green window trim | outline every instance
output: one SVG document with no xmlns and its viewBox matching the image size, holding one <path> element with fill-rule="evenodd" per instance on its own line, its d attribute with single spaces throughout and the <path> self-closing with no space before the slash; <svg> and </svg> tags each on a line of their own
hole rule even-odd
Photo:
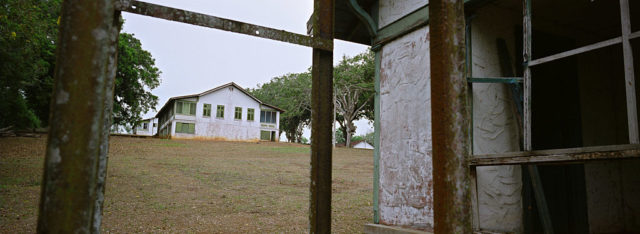
<svg viewBox="0 0 640 234">
<path fill-rule="evenodd" d="M 196 114 L 196 103 L 191 101 L 176 101 L 175 108 L 176 108 L 175 111 L 176 114 L 187 115 L 195 116 Z"/>
<path fill-rule="evenodd" d="M 203 117 L 211 117 L 211 104 L 204 104 L 203 107 Z"/>
<path fill-rule="evenodd" d="M 255 111 L 253 108 L 248 108 L 247 111 L 247 121 L 254 121 Z"/>
<path fill-rule="evenodd" d="M 263 123 L 267 123 L 276 124 L 277 122 L 277 113 L 276 111 L 266 110 L 261 110 L 260 117 L 260 122 Z"/>
<path fill-rule="evenodd" d="M 241 119 L 242 115 L 242 107 L 235 107 L 235 111 L 234 118 L 236 120 L 241 120 L 242 118 Z"/>
<path fill-rule="evenodd" d="M 191 134 L 195 134 L 195 123 L 188 123 L 176 122 L 175 131 L 175 133 L 182 133 Z"/>
<path fill-rule="evenodd" d="M 224 118 L 224 105 L 217 105 L 216 119 L 217 118 Z"/>
</svg>

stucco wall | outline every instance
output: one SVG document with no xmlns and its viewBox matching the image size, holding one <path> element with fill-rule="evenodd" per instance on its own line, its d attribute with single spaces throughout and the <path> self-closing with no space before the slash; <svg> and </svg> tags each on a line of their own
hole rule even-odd
<svg viewBox="0 0 640 234">
<path fill-rule="evenodd" d="M 427 26 L 406 35 L 384 46 L 381 51 L 380 94 L 380 181 L 379 195 L 380 220 L 381 224 L 404 226 L 431 230 L 433 226 L 432 168 L 431 157 L 432 149 L 431 132 L 429 64 L 429 31 Z"/>
<path fill-rule="evenodd" d="M 391 23 L 416 10 L 428 4 L 428 0 L 379 0 L 379 18 L 378 22 L 379 28 L 386 26 Z"/>
<path fill-rule="evenodd" d="M 486 154 L 519 151 L 518 132 L 518 127 L 512 106 L 513 100 L 511 96 L 509 86 L 505 84 L 497 84 L 475 83 L 473 87 L 473 154 Z M 476 215 L 480 229 L 507 232 L 517 232 L 522 230 L 522 201 L 521 196 L 522 182 L 520 166 L 490 166 L 477 168 L 477 211 Z M 478 11 L 471 24 L 472 58 L 472 77 L 503 77 L 507 74 L 501 74 L 500 59 L 498 53 L 496 39 L 501 38 L 506 40 L 512 64 L 521 53 L 516 53 L 514 37 L 516 28 L 512 23 L 521 21 L 519 16 L 503 9 L 488 6 Z"/>
</svg>

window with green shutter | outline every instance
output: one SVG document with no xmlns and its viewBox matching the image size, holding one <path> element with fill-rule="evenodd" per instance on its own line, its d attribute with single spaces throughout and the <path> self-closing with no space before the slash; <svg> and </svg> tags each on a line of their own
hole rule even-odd
<svg viewBox="0 0 640 234">
<path fill-rule="evenodd" d="M 194 134 L 195 132 L 195 123 L 186 123 L 176 122 L 176 126 L 175 131 L 177 133 L 181 133 Z"/>
<path fill-rule="evenodd" d="M 242 112 L 242 107 L 235 107 L 235 110 L 234 119 L 239 120 L 241 120 Z"/>
<path fill-rule="evenodd" d="M 250 121 L 254 121 L 254 114 L 255 110 L 252 108 L 248 108 L 247 113 L 247 120 Z"/>
<path fill-rule="evenodd" d="M 181 101 L 176 101 L 176 114 L 189 115 L 195 115 L 196 113 L 196 104 L 195 102 Z"/>
<path fill-rule="evenodd" d="M 219 118 L 224 118 L 224 105 L 217 105 L 217 110 L 216 117 Z"/>
<path fill-rule="evenodd" d="M 204 104 L 203 107 L 203 116 L 206 117 L 210 117 L 211 115 L 211 104 Z"/>
</svg>

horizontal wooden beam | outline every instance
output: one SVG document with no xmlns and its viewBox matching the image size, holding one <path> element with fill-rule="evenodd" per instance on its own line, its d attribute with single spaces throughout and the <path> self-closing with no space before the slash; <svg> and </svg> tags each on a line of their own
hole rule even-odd
<svg viewBox="0 0 640 234">
<path fill-rule="evenodd" d="M 621 43 L 622 41 L 622 37 L 618 37 L 611 39 L 585 46 L 571 50 L 556 54 L 537 59 L 533 60 L 528 63 L 529 67 L 549 62 L 563 58 L 590 51 L 609 46 Z"/>
<path fill-rule="evenodd" d="M 428 24 L 429 18 L 429 13 L 428 6 L 424 6 L 401 18 L 389 24 L 378 30 L 372 44 L 372 48 L 378 48 L 383 45 L 397 38 L 413 31 L 419 28 Z"/>
<path fill-rule="evenodd" d="M 116 2 L 116 10 L 168 20 L 232 32 L 290 43 L 305 46 L 311 47 L 328 51 L 333 51 L 333 39 L 316 38 L 309 36 L 272 28 L 231 20 L 203 14 L 164 6 L 139 1 L 131 0 L 120 0 Z"/>
<path fill-rule="evenodd" d="M 477 77 L 469 77 L 468 79 L 467 77 L 467 82 L 472 83 L 505 83 L 509 84 L 522 83 L 524 78 L 520 77 L 481 77 L 483 78 Z"/>
<path fill-rule="evenodd" d="M 595 160 L 615 159 L 640 158 L 640 144 L 630 144 L 628 145 L 615 145 L 588 147 L 561 149 L 515 152 L 486 155 L 474 155 L 469 161 L 469 165 L 474 166 L 513 165 L 530 164 L 580 162 Z"/>
</svg>

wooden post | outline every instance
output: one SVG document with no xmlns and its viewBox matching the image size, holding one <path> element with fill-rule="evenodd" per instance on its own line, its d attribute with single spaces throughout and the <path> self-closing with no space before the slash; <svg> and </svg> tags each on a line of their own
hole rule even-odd
<svg viewBox="0 0 640 234">
<path fill-rule="evenodd" d="M 531 73 L 530 68 L 528 64 L 531 60 L 532 56 L 531 55 L 532 50 L 531 47 L 531 42 L 532 36 L 531 32 L 532 28 L 531 23 L 531 0 L 523 0 L 523 56 L 525 65 L 524 66 L 524 72 L 523 77 L 524 89 L 523 100 L 524 98 L 523 107 L 523 123 L 524 147 L 523 147 L 525 151 L 532 151 L 531 134 Z"/>
<path fill-rule="evenodd" d="M 311 165 L 310 204 L 309 220 L 311 233 L 331 233 L 331 228 L 332 156 L 332 123 L 334 116 L 333 89 L 333 52 L 331 51 L 314 48 L 313 53 L 312 78 L 312 108 Z M 314 0 L 313 31 L 314 38 L 320 38 L 328 40 L 333 40 L 334 13 L 334 0 Z"/>
<path fill-rule="evenodd" d="M 113 0 L 85 1 L 67 0 L 63 2 L 56 62 L 54 91 L 52 98 L 51 126 L 47 146 L 37 229 L 38 233 L 98 233 L 100 229 L 106 172 L 108 141 L 112 105 L 114 80 L 116 69 L 118 26 L 119 15 L 115 11 Z"/>
<path fill-rule="evenodd" d="M 621 19 L 622 31 L 622 40 L 624 64 L 625 84 L 628 122 L 629 140 L 629 144 L 639 144 L 640 142 L 638 130 L 638 125 L 636 101 L 635 84 L 633 57 L 633 53 L 629 39 L 630 39 L 631 29 L 629 6 L 628 0 L 620 0 Z"/>
<path fill-rule="evenodd" d="M 431 89 L 433 142 L 434 220 L 434 233 L 472 233 L 470 178 L 470 172 L 467 162 L 469 155 L 469 127 L 470 115 L 467 103 L 467 90 L 468 86 L 465 75 L 465 20 L 463 0 L 431 0 L 429 8 L 431 36 L 430 34 Z"/>
</svg>

